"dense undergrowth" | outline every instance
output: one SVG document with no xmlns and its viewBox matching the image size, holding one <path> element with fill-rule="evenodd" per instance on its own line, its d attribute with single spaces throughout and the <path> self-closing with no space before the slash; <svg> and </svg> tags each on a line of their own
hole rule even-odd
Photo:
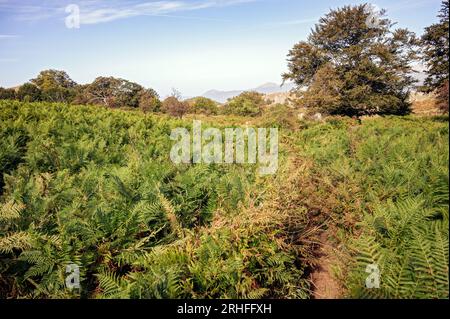
<svg viewBox="0 0 450 319">
<path fill-rule="evenodd" d="M 328 231 L 334 241 L 342 262 L 336 273 L 345 289 L 348 298 L 448 298 L 449 287 L 448 270 L 448 251 L 449 231 L 448 214 L 449 178 L 448 171 L 449 155 L 448 132 L 448 118 L 389 117 L 364 120 L 360 126 L 355 120 L 333 118 L 322 124 L 313 125 L 297 134 L 297 141 L 301 155 L 314 161 L 312 184 L 318 187 L 310 192 L 309 205 L 321 211 Z M 366 270 L 368 265 L 377 265 L 380 272 L 380 289 L 369 289 L 365 287 L 365 281 L 369 274 Z"/>
<path fill-rule="evenodd" d="M 274 177 L 259 177 L 252 165 L 173 165 L 169 158 L 171 129 L 175 127 L 191 127 L 191 118 L 177 120 L 167 117 L 95 107 L 1 101 L 0 106 L 0 173 L 2 177 L 0 221 L 0 298 L 310 298 L 309 272 L 314 268 L 315 236 L 326 229 L 340 262 L 335 265 L 335 274 L 345 291 L 345 298 L 448 298 L 448 118 L 391 117 L 357 120 L 334 117 L 322 122 L 297 121 L 293 114 L 275 110 L 259 118 L 195 116 L 218 127 L 233 125 L 275 126 L 280 128 L 280 168 Z M 65 288 L 66 264 L 79 264 L 81 275 L 81 289 L 70 291 Z M 366 266 L 377 263 L 381 272 L 381 289 L 365 289 Z"/>
<path fill-rule="evenodd" d="M 190 127 L 190 122 L 132 112 L 114 111 L 96 107 L 70 106 L 42 103 L 24 103 L 3 101 L 0 105 L 0 163 L 3 186 L 1 198 L 0 231 L 0 295 L 5 298 L 29 297 L 44 298 L 86 297 L 93 298 L 184 298 L 307 297 L 307 287 L 302 278 L 302 266 L 297 263 L 294 255 L 275 240 L 279 231 L 256 225 L 256 220 L 251 227 L 233 229 L 228 225 L 212 227 L 215 220 L 231 220 L 250 205 L 259 205 L 255 201 L 266 183 L 256 184 L 255 168 L 241 165 L 192 165 L 176 166 L 169 160 L 171 127 Z M 75 263 L 80 266 L 81 290 L 68 291 L 65 287 L 66 264 Z"/>
</svg>

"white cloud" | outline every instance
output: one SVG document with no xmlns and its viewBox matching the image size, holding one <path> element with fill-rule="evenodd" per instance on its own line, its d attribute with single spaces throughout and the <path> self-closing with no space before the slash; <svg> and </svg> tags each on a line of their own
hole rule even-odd
<svg viewBox="0 0 450 319">
<path fill-rule="evenodd" d="M 36 5 L 30 0 L 25 0 L 20 5 L 16 4 L 11 0 L 0 0 L 0 12 L 10 13 L 20 20 L 25 20 L 29 21 L 65 17 L 65 7 L 70 4 L 75 4 L 79 6 L 80 10 L 80 20 L 81 24 L 95 24 L 102 23 L 139 16 L 167 16 L 174 13 L 200 10 L 210 8 L 216 8 L 237 5 L 245 3 L 254 2 L 259 0 L 163 0 L 159 1 L 117 0 L 104 1 L 98 0 L 83 0 L 79 1 L 69 0 L 60 1 L 50 0 L 44 1 L 40 4 Z"/>
<path fill-rule="evenodd" d="M 163 16 L 172 13 L 184 11 L 191 11 L 204 9 L 208 8 L 229 6 L 249 2 L 253 2 L 254 0 L 203 0 L 199 1 L 166 1 L 146 2 L 129 5 L 122 5 L 99 8 L 81 8 L 81 24 L 93 24 L 112 21 L 132 17 L 150 15 L 158 16 L 161 15 Z"/>
</svg>

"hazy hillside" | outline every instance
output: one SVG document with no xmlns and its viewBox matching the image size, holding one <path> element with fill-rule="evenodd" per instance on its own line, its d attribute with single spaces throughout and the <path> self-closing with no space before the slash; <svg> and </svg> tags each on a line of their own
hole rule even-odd
<svg viewBox="0 0 450 319">
<path fill-rule="evenodd" d="M 294 87 L 292 83 L 287 83 L 284 85 L 268 82 L 259 86 L 258 87 L 244 90 L 235 90 L 229 91 L 211 90 L 206 92 L 201 96 L 209 98 L 221 103 L 225 103 L 228 99 L 237 96 L 245 91 L 255 91 L 263 94 L 284 93 L 290 91 Z"/>
</svg>

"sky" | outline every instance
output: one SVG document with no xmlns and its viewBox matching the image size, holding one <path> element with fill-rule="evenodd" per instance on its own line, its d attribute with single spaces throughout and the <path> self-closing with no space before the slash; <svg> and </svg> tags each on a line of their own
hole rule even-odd
<svg viewBox="0 0 450 319">
<path fill-rule="evenodd" d="M 368 1 L 336 0 L 214 0 L 80 0 L 0 0 L 0 86 L 5 87 L 17 86 L 35 77 L 41 70 L 50 69 L 65 70 L 73 80 L 81 84 L 92 82 L 98 76 L 111 76 L 123 78 L 155 89 L 162 96 L 169 94 L 174 87 L 185 96 L 196 96 L 212 89 L 223 90 L 250 89 L 267 82 L 281 83 L 281 75 L 287 68 L 286 55 L 295 43 L 306 39 L 312 28 L 319 18 L 334 8 L 349 4 L 360 4 Z M 371 2 L 379 8 L 385 8 L 390 19 L 398 23 L 397 27 L 406 27 L 420 35 L 425 27 L 438 21 L 437 16 L 441 0 L 380 0 Z M 73 18 L 79 9 L 79 26 Z"/>
</svg>

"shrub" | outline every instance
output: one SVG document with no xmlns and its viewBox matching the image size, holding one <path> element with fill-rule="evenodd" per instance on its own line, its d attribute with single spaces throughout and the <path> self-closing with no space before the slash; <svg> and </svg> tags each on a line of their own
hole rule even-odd
<svg viewBox="0 0 450 319">
<path fill-rule="evenodd" d="M 266 102 L 263 94 L 256 92 L 251 91 L 247 92 L 243 92 L 238 96 L 228 100 L 226 104 L 223 108 L 224 114 L 230 114 L 244 116 L 257 116 L 261 114 L 263 106 L 266 105 Z"/>
<path fill-rule="evenodd" d="M 278 104 L 271 106 L 263 113 L 263 117 L 262 126 L 267 127 L 275 127 L 287 129 L 295 129 L 299 127 L 299 123 L 297 119 L 296 112 L 294 109 L 289 107 L 284 104 Z"/>
<path fill-rule="evenodd" d="M 171 128 L 192 124 L 155 115 L 143 116 L 137 112 L 114 111 L 104 108 L 43 103 L 22 103 L 15 101 L 0 101 L 0 172 L 5 183 L 0 203 L 0 298 L 249 298 L 268 297 L 291 298 L 307 296 L 307 284 L 295 253 L 280 244 L 279 230 L 259 225 L 248 211 L 241 213 L 261 187 L 251 187 L 256 179 L 254 168 L 237 165 L 176 165 L 169 161 Z M 72 263 L 80 265 L 80 290 L 69 291 L 65 286 L 66 266 Z"/>
<path fill-rule="evenodd" d="M 161 111 L 172 116 L 182 118 L 187 112 L 188 114 L 189 107 L 188 103 L 181 101 L 176 97 L 175 96 L 171 96 L 167 98 L 162 102 Z"/>
<path fill-rule="evenodd" d="M 187 101 L 190 105 L 190 112 L 197 114 L 213 115 L 217 115 L 219 110 L 216 102 L 208 98 L 202 97 L 198 97 Z"/>
</svg>

